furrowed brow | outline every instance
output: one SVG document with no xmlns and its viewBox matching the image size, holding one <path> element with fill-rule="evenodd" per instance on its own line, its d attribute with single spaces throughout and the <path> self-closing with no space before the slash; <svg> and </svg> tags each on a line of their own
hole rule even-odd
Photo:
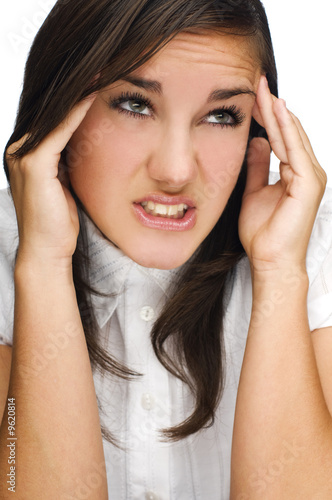
<svg viewBox="0 0 332 500">
<path fill-rule="evenodd" d="M 232 89 L 218 89 L 214 91 L 209 95 L 208 102 L 213 102 L 221 100 L 226 100 L 231 98 L 232 97 L 245 94 L 246 95 L 251 95 L 255 97 L 256 99 L 256 93 L 250 89 L 248 88 L 236 88 Z"/>
<path fill-rule="evenodd" d="M 144 79 L 137 77 L 127 76 L 122 79 L 136 86 L 145 90 L 153 92 L 157 94 L 162 94 L 162 88 L 161 84 L 157 81 Z"/>
</svg>

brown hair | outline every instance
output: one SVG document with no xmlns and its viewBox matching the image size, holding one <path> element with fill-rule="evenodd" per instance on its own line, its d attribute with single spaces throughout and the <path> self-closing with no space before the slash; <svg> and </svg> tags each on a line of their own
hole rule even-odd
<svg viewBox="0 0 332 500">
<path fill-rule="evenodd" d="M 209 30 L 248 38 L 252 42 L 263 73 L 267 75 L 271 91 L 277 96 L 277 75 L 271 39 L 266 15 L 260 0 L 59 0 L 36 36 L 27 61 L 23 88 L 15 128 L 6 148 L 29 131 L 29 138 L 14 156 L 21 157 L 37 146 L 45 136 L 61 122 L 76 103 L 91 93 L 99 90 L 122 78 L 145 62 L 175 35 L 184 30 Z M 156 355 L 162 364 L 173 374 L 190 386 L 195 402 L 194 410 L 187 420 L 172 428 L 164 430 L 164 437 L 175 440 L 183 438 L 213 423 L 214 415 L 222 394 L 224 377 L 223 318 L 226 287 L 230 286 L 235 265 L 244 254 L 239 238 L 237 225 L 246 175 L 246 163 L 245 159 L 237 184 L 219 221 L 187 265 L 178 282 L 174 284 L 174 291 L 153 327 L 151 338 Z M 82 219 L 77 248 L 73 257 L 73 269 L 76 292 L 92 366 L 128 379 L 137 375 L 102 349 L 98 343 L 98 328 L 91 304 L 91 294 L 98 292 L 89 285 L 89 262 L 85 229 Z M 265 130 L 252 120 L 249 138 L 265 135 Z M 114 438 L 103 429 L 104 436 L 115 443 Z M 9 182 L 8 169 L 4 159 L 5 170 Z"/>
</svg>

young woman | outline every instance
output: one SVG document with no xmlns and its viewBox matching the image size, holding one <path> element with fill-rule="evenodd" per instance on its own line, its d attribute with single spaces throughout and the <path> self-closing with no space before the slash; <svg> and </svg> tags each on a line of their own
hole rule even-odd
<svg viewBox="0 0 332 500">
<path fill-rule="evenodd" d="M 326 179 L 299 121 L 277 97 L 277 77 L 267 19 L 260 0 L 59 0 L 38 34 L 29 55 L 16 127 L 6 149 L 5 166 L 12 192 L 1 192 L 1 364 L 1 400 L 3 415 L 0 436 L 0 498 L 41 499 L 205 499 L 326 499 L 331 497 L 332 431 L 332 371 L 329 359 L 332 354 L 331 193 L 324 195 Z M 280 178 L 268 185 L 270 148 L 280 158 Z"/>
</svg>

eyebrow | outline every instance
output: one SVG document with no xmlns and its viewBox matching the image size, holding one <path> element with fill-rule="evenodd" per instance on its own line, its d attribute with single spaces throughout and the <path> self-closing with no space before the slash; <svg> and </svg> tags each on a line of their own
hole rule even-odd
<svg viewBox="0 0 332 500">
<path fill-rule="evenodd" d="M 127 76 L 122 79 L 136 86 L 145 90 L 150 91 L 157 94 L 162 94 L 162 85 L 157 81 L 151 80 L 147 80 L 142 78 L 129 76 Z"/>
<path fill-rule="evenodd" d="M 240 88 L 222 89 L 217 89 L 211 92 L 208 98 L 207 102 L 209 103 L 221 100 L 227 100 L 235 96 L 242 95 L 250 95 L 256 97 L 256 93 L 248 87 L 238 87 Z M 149 80 L 138 77 L 134 77 L 128 75 L 122 79 L 138 87 L 151 92 L 161 95 L 162 93 L 162 86 L 160 82 L 153 80 Z"/>
<path fill-rule="evenodd" d="M 226 100 L 231 98 L 232 97 L 240 95 L 251 95 L 255 97 L 256 99 L 256 93 L 252 90 L 248 88 L 235 88 L 233 89 L 219 89 L 215 90 L 209 95 L 208 102 L 214 102 L 220 100 Z"/>
</svg>

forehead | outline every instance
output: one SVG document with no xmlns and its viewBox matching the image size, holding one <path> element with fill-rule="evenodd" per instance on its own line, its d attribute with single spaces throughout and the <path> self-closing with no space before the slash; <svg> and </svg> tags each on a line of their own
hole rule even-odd
<svg viewBox="0 0 332 500">
<path fill-rule="evenodd" d="M 210 76 L 218 78 L 237 79 L 254 86 L 260 75 L 260 65 L 256 59 L 252 41 L 248 37 L 219 34 L 198 34 L 183 32 L 175 37 L 145 64 L 134 73 L 141 74 L 147 77 L 156 73 L 162 77 L 179 73 L 184 73 L 191 77 L 195 75 L 203 79 Z"/>
</svg>

